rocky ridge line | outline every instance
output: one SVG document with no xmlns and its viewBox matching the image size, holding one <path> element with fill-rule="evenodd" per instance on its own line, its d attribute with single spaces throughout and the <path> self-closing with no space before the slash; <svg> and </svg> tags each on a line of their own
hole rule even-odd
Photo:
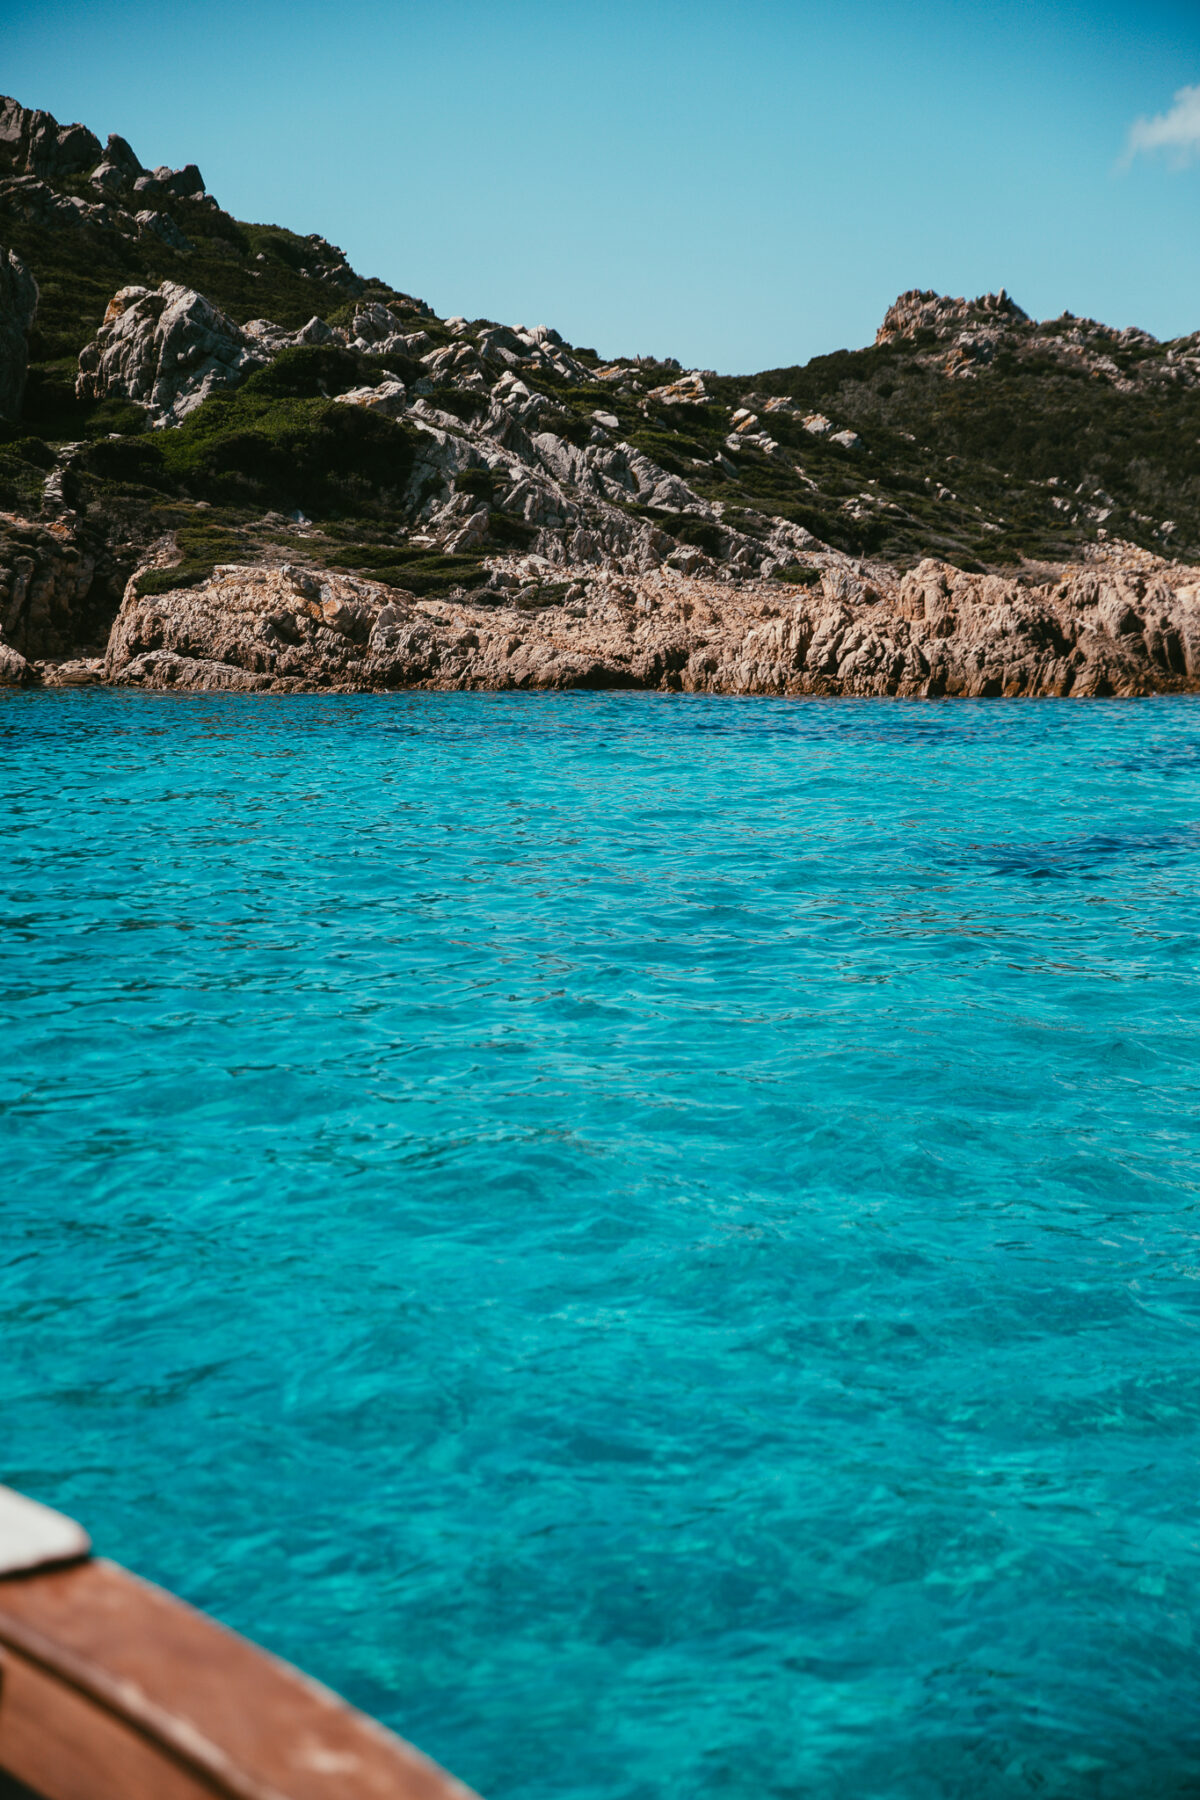
<svg viewBox="0 0 1200 1800">
<path fill-rule="evenodd" d="M 1004 290 L 969 301 L 912 289 L 891 304 L 874 340 L 878 347 L 907 339 L 928 344 L 917 360 L 956 378 L 973 378 L 1005 352 L 1020 360 L 1043 358 L 1069 371 L 1106 379 L 1118 392 L 1130 393 L 1148 385 L 1200 385 L 1200 332 L 1163 346 L 1150 333 L 1131 327 L 1118 330 L 1068 312 L 1053 320 L 1035 322 Z"/>
</svg>

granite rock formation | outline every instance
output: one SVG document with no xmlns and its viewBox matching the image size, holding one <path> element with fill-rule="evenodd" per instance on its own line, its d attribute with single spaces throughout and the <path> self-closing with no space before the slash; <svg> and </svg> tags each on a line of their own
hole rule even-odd
<svg viewBox="0 0 1200 1800">
<path fill-rule="evenodd" d="M 12 172 L 52 178 L 84 173 L 101 161 L 102 152 L 98 137 L 78 123 L 62 126 L 47 112 L 23 107 L 15 99 L 0 96 L 0 161 Z"/>
<path fill-rule="evenodd" d="M 817 585 L 785 589 L 775 582 L 750 581 L 734 586 L 664 568 L 642 575 L 599 574 L 590 566 L 561 570 L 536 557 L 496 565 L 487 586 L 459 599 L 430 601 L 359 579 L 295 566 L 224 567 L 198 586 L 143 595 L 132 580 L 109 639 L 104 679 L 147 687 L 251 692 L 356 691 L 413 686 L 441 689 L 622 688 L 733 694 L 899 696 L 1129 695 L 1200 689 L 1200 573 L 1136 558 L 1065 570 L 1037 585 L 968 574 L 930 559 L 905 574 L 828 555 L 812 566 Z"/>
<path fill-rule="evenodd" d="M 33 683 L 40 679 L 36 665 L 47 659 L 56 662 L 68 660 L 86 646 L 91 652 L 104 649 L 113 609 L 106 601 L 105 578 L 109 573 L 103 551 L 69 524 L 24 521 L 0 514 L 0 650 L 5 651 L 7 672 L 0 685 Z"/>
<path fill-rule="evenodd" d="M 235 386 L 245 375 L 268 360 L 258 343 L 197 292 L 166 282 L 156 290 L 128 286 L 113 296 L 97 338 L 81 352 L 77 392 L 84 399 L 119 397 L 144 405 L 155 424 L 175 423 L 220 388 Z"/>
</svg>

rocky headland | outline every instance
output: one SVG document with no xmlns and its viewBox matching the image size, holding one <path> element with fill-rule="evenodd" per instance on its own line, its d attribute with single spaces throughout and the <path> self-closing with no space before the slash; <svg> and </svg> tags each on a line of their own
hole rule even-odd
<svg viewBox="0 0 1200 1800">
<path fill-rule="evenodd" d="M 1200 338 L 1169 343 L 1069 316 L 1038 324 L 1003 293 L 971 301 L 910 292 L 889 309 L 872 348 L 741 379 L 646 356 L 607 360 L 550 329 L 437 316 L 424 302 L 355 272 L 327 240 L 232 221 L 194 167 L 144 169 L 129 145 L 5 101 L 0 113 L 0 683 L 267 691 L 608 686 L 698 692 L 939 696 L 1147 694 L 1200 685 L 1200 489 L 1192 446 L 1200 437 Z"/>
</svg>

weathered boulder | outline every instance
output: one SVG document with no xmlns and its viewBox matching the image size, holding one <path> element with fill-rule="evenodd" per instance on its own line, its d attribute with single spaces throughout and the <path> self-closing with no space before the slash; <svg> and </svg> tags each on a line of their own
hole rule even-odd
<svg viewBox="0 0 1200 1800">
<path fill-rule="evenodd" d="M 357 578 L 281 565 L 269 569 L 232 565 L 218 568 L 206 583 L 161 594 L 139 595 L 136 575 L 131 581 L 108 641 L 105 679 L 153 687 L 185 687 L 283 691 L 326 687 L 357 688 L 400 685 L 411 671 L 411 659 L 396 651 L 394 627 L 412 620 L 413 597 Z M 386 643 L 375 638 L 382 618 Z"/>
<path fill-rule="evenodd" d="M 359 387 L 336 396 L 336 403 L 354 406 L 381 413 L 386 417 L 398 419 L 404 416 L 408 409 L 407 391 L 404 384 L 397 380 L 386 380 L 374 386 Z"/>
<path fill-rule="evenodd" d="M 34 320 L 38 298 L 37 284 L 21 259 L 12 251 L 0 249 L 0 418 L 15 419 L 19 416 L 26 382 L 28 335 Z"/>
<path fill-rule="evenodd" d="M 342 341 L 344 334 L 338 332 L 315 314 L 304 326 L 290 332 L 266 319 L 249 320 L 241 329 L 269 354 L 273 355 L 286 348 L 317 345 Z"/>
<path fill-rule="evenodd" d="M 185 251 L 193 249 L 191 242 L 169 213 L 144 208 L 135 215 L 137 225 L 142 233 L 150 233 L 156 236 L 169 246 L 176 249 Z"/>
<path fill-rule="evenodd" d="M 201 294 L 166 281 L 156 290 L 133 286 L 120 290 L 109 304 L 98 336 L 80 353 L 76 390 L 81 398 L 123 397 L 146 406 L 155 424 L 175 424 L 214 391 L 234 384 L 270 359 L 267 351 Z"/>
<path fill-rule="evenodd" d="M 431 380 L 439 385 L 447 384 L 466 389 L 487 387 L 488 377 L 482 359 L 470 344 L 456 344 L 428 352 L 420 358 Z M 388 343 L 387 349 L 399 348 L 399 343 Z M 382 346 L 375 353 L 384 354 Z"/>
<path fill-rule="evenodd" d="M 36 683 L 37 673 L 33 666 L 20 653 L 0 641 L 0 688 L 22 687 Z"/>
<path fill-rule="evenodd" d="M 78 196 L 58 193 L 49 183 L 30 174 L 0 179 L 0 204 L 6 212 L 33 223 L 49 225 L 63 225 L 94 224 L 106 227 L 112 224 L 112 214 L 106 202 L 88 202 Z"/>
<path fill-rule="evenodd" d="M 132 183 L 143 171 L 139 160 L 126 140 L 117 134 L 109 134 L 104 153 L 104 161 L 107 165 L 114 166 L 119 170 L 127 182 Z"/>
<path fill-rule="evenodd" d="M 155 169 L 154 174 L 166 193 L 176 198 L 196 197 L 205 193 L 205 182 L 196 164 L 189 164 L 178 170 L 173 170 L 165 166 Z"/>
<path fill-rule="evenodd" d="M 117 164 L 104 160 L 90 174 L 89 181 L 99 194 L 107 198 L 116 197 L 128 184 L 125 176 Z"/>
<path fill-rule="evenodd" d="M 368 302 L 359 306 L 345 335 L 351 347 L 373 356 L 384 357 L 390 354 L 407 357 L 420 354 L 429 347 L 428 333 L 411 331 L 410 325 L 392 309 L 379 302 Z"/>
<path fill-rule="evenodd" d="M 669 405 L 692 405 L 705 403 L 710 399 L 701 371 L 691 371 L 676 381 L 651 389 L 647 395 L 647 400 Z"/>
</svg>

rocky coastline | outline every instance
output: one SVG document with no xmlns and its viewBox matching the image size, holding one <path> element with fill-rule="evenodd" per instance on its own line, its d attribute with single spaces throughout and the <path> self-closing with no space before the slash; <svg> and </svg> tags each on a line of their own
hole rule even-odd
<svg viewBox="0 0 1200 1800">
<path fill-rule="evenodd" d="M 234 220 L 208 191 L 197 166 L 145 168 L 128 144 L 0 97 L 0 685 L 13 689 L 91 685 L 235 692 L 610 688 L 737 694 L 938 697 L 1148 695 L 1200 687 L 1200 519 L 1186 446 L 1200 433 L 1200 333 L 1168 343 L 1071 315 L 1038 323 L 1004 293 L 968 300 L 912 290 L 890 307 L 872 347 L 741 378 L 645 355 L 608 359 L 549 328 L 437 315 L 423 300 L 356 272 L 326 239 Z"/>
<path fill-rule="evenodd" d="M 928 558 L 907 573 L 831 554 L 813 563 L 809 584 L 750 579 L 736 585 L 667 567 L 636 574 L 556 566 L 539 557 L 496 559 L 485 586 L 457 597 L 425 599 L 380 583 L 297 564 L 223 565 L 195 585 L 141 592 L 141 570 L 131 578 L 102 653 L 28 659 L 10 647 L 0 648 L 0 681 L 10 687 L 118 686 L 144 689 L 282 694 L 390 690 L 637 689 L 709 694 L 939 697 L 1122 697 L 1200 690 L 1200 569 L 1173 566 L 1131 548 L 1106 551 L 1085 564 L 1013 578 L 967 573 Z M 46 568 L 25 589 L 46 610 L 80 583 L 80 559 L 63 544 L 58 582 Z"/>
</svg>

